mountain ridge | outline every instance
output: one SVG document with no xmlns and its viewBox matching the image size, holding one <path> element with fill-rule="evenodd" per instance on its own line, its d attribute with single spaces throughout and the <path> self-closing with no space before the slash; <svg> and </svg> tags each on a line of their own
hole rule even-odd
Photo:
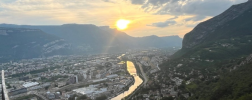
<svg viewBox="0 0 252 100">
<path fill-rule="evenodd" d="M 182 39 L 177 36 L 160 37 L 156 36 L 136 37 L 130 36 L 123 32 L 107 27 L 99 27 L 94 25 L 88 24 L 66 24 L 58 26 L 57 25 L 47 26 L 36 26 L 24 25 L 4 24 L 0 24 L 0 38 L 2 37 L 3 39 L 0 40 L 2 47 L 0 50 L 0 56 L 4 56 L 1 59 L 6 58 L 5 61 L 10 60 L 16 60 L 15 55 L 17 59 L 26 59 L 33 58 L 50 56 L 54 55 L 77 54 L 86 54 L 109 53 L 114 53 L 125 52 L 130 49 L 144 49 L 152 47 L 156 48 L 177 47 L 181 47 Z M 37 42 L 33 41 L 42 41 L 42 43 L 37 44 L 39 46 L 36 48 L 32 48 L 32 44 L 30 48 L 25 45 L 34 42 L 34 46 Z M 16 33 L 12 35 L 8 39 L 4 38 L 10 36 L 8 30 L 22 30 L 20 31 L 15 31 Z M 58 48 L 65 48 L 57 52 L 54 52 Z M 13 50 L 12 47 L 14 47 L 17 45 L 19 49 Z M 27 51 L 33 51 L 34 53 L 30 53 Z M 12 42 L 16 42 L 12 44 Z"/>
<path fill-rule="evenodd" d="M 39 29 L 40 29 L 45 32 L 58 37 L 62 38 L 71 43 L 77 48 L 80 47 L 81 49 L 86 48 L 91 48 L 85 51 L 90 51 L 103 52 L 98 50 L 102 50 L 106 49 L 108 51 L 113 51 L 111 52 L 135 48 L 142 48 L 155 47 L 160 48 L 171 47 L 175 46 L 176 47 L 181 47 L 182 41 L 182 39 L 177 36 L 178 37 L 172 36 L 171 37 L 171 38 L 165 37 L 150 36 L 142 37 L 134 37 L 130 36 L 123 32 L 119 31 L 115 29 L 112 29 L 107 26 L 100 26 L 100 27 L 90 24 L 68 24 L 49 26 L 44 26 L 46 25 L 41 26 L 35 25 L 37 26 L 24 25 L 4 24 L 0 24 L 0 27 L 24 28 Z M 164 39 L 171 39 L 176 38 L 171 41 Z M 151 41 L 153 42 L 148 42 Z"/>
<path fill-rule="evenodd" d="M 189 97 L 181 100 L 250 100 L 252 96 L 252 84 L 251 75 L 252 67 L 251 69 L 252 61 L 251 63 L 252 45 L 252 28 L 251 30 L 252 22 L 252 0 L 249 0 L 248 2 L 240 4 L 233 6 L 223 13 L 218 16 L 201 23 L 192 31 L 185 35 L 182 49 L 175 53 L 171 59 L 163 64 L 161 68 L 164 69 L 164 73 L 170 72 L 181 73 L 185 75 L 174 75 L 177 77 L 184 79 L 184 82 L 192 82 L 189 84 L 182 84 L 179 88 L 180 94 L 185 94 L 187 93 L 194 94 Z M 182 95 L 178 98 L 184 98 Z M 178 67 L 179 64 L 184 66 Z"/>
<path fill-rule="evenodd" d="M 26 59 L 41 57 L 45 56 L 49 56 L 57 54 L 66 54 L 70 53 L 70 45 L 66 43 L 65 42 L 64 40 L 54 36 L 47 34 L 42 31 L 38 29 L 17 28 L 6 28 L 0 27 L 0 46 L 1 44 L 0 51 L 0 62 L 11 60 Z"/>
<path fill-rule="evenodd" d="M 231 6 L 230 8 L 219 15 L 210 19 L 199 24 L 190 32 L 185 35 L 183 40 L 183 44 L 182 48 L 189 49 L 195 46 L 201 42 L 203 42 L 206 37 L 207 39 L 207 36 L 215 31 L 215 29 L 229 21 L 234 19 L 243 13 L 247 10 L 251 8 L 252 8 L 252 0 L 250 0 L 244 3 Z"/>
</svg>

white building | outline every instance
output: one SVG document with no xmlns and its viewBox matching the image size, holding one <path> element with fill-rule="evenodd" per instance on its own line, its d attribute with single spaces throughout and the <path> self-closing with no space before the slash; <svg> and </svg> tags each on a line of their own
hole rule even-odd
<svg viewBox="0 0 252 100">
<path fill-rule="evenodd" d="M 40 84 L 37 82 L 26 82 L 22 85 L 26 88 L 32 87 L 38 85 Z"/>
<path fill-rule="evenodd" d="M 102 93 L 107 92 L 107 88 L 101 88 L 99 89 L 95 87 L 98 85 L 89 85 L 89 87 L 86 87 L 73 90 L 74 91 L 81 94 L 86 95 L 89 97 L 93 97 L 94 96 Z"/>
</svg>

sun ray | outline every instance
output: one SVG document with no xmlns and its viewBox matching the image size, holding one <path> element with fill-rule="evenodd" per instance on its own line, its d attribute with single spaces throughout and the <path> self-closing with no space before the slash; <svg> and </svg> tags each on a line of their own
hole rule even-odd
<svg viewBox="0 0 252 100">
<path fill-rule="evenodd" d="M 119 20 L 118 20 L 116 25 L 119 30 L 123 30 L 127 28 L 129 23 L 131 22 L 128 20 L 121 19 Z"/>
</svg>

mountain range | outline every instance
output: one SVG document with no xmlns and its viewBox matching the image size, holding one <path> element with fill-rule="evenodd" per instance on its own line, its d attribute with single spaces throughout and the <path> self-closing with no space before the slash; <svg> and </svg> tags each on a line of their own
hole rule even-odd
<svg viewBox="0 0 252 100">
<path fill-rule="evenodd" d="M 70 54 L 69 50 L 70 50 L 71 45 L 65 42 L 63 39 L 47 34 L 40 30 L 36 29 L 16 28 L 2 28 L 1 26 L 0 31 L 0 46 L 1 44 L 0 51 L 0 61 L 5 61 L 17 59 L 30 58 L 34 58 L 46 56 L 50 56 L 60 54 Z"/>
<path fill-rule="evenodd" d="M 9 58 L 5 56 L 13 55 L 12 56 L 14 58 L 16 57 L 14 55 L 19 56 L 15 58 L 20 58 L 20 59 L 54 55 L 77 54 L 81 54 L 104 53 L 111 53 L 124 52 L 130 49 L 149 48 L 153 47 L 155 48 L 159 48 L 176 47 L 180 48 L 182 43 L 182 39 L 178 36 L 172 36 L 162 37 L 154 36 L 138 37 L 134 37 L 130 36 L 123 32 L 119 31 L 115 29 L 112 29 L 107 26 L 101 26 L 99 27 L 94 25 L 88 24 L 66 24 L 62 25 L 40 26 L 24 25 L 4 24 L 0 24 L 2 35 L 0 35 L 0 38 L 6 38 L 0 40 L 3 46 L 0 50 L 2 53 L 2 58 Z M 28 48 L 22 45 L 26 45 L 32 47 L 27 43 L 34 43 L 34 45 L 38 45 L 42 46 L 47 44 L 54 41 L 60 41 L 63 45 L 64 49 L 61 48 L 57 53 L 55 52 L 49 54 L 42 52 L 45 49 L 41 47 L 39 50 L 31 48 Z M 25 50 L 18 49 L 14 52 L 10 52 L 14 49 L 12 47 L 17 45 L 25 49 Z M 29 54 L 33 56 L 28 56 L 22 52 L 30 52 L 28 51 L 36 52 L 37 55 Z M 16 35 L 8 31 L 21 30 L 19 31 L 15 31 Z M 14 39 L 16 42 L 10 45 Z M 42 43 L 36 44 L 39 41 L 43 41 Z M 51 46 L 57 48 L 59 44 L 56 46 Z M 29 30 L 37 30 L 35 31 L 27 31 Z M 20 44 L 14 44 L 18 42 Z M 38 53 L 37 51 L 42 51 Z"/>
</svg>

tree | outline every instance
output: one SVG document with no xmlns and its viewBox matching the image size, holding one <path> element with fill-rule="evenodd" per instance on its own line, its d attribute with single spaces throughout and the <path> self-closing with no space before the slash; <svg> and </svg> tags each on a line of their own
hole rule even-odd
<svg viewBox="0 0 252 100">
<path fill-rule="evenodd" d="M 11 85 L 7 83 L 6 82 L 7 88 L 7 89 L 11 88 Z"/>
<path fill-rule="evenodd" d="M 251 100 L 252 96 L 252 94 L 247 94 L 243 96 L 236 100 Z"/>
<path fill-rule="evenodd" d="M 47 86 L 46 85 L 45 90 L 48 90 L 49 88 L 49 86 Z"/>
<path fill-rule="evenodd" d="M 68 100 L 75 100 L 75 97 L 79 97 L 75 94 L 74 95 L 68 98 Z"/>
<path fill-rule="evenodd" d="M 96 98 L 95 100 L 106 100 L 108 98 L 104 95 L 101 96 Z"/>
<path fill-rule="evenodd" d="M 16 86 L 13 86 L 14 89 L 16 89 Z"/>
<path fill-rule="evenodd" d="M 160 100 L 174 100 L 174 98 L 170 96 L 171 97 L 164 97 Z"/>
<path fill-rule="evenodd" d="M 176 87 L 174 87 L 174 91 L 177 91 L 179 89 Z"/>
<path fill-rule="evenodd" d="M 89 98 L 85 95 L 83 95 L 79 97 L 78 96 L 77 100 L 82 100 L 87 99 Z"/>
</svg>

